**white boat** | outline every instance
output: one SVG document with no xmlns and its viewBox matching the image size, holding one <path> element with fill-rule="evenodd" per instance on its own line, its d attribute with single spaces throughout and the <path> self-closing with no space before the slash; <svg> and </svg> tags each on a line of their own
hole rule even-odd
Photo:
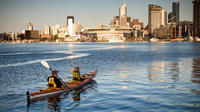
<svg viewBox="0 0 200 112">
<path fill-rule="evenodd" d="M 159 39 L 153 38 L 150 39 L 151 42 L 155 42 L 159 41 Z"/>
<path fill-rule="evenodd" d="M 196 35 L 195 40 L 195 41 L 200 42 L 200 37 L 199 39 Z"/>
<path fill-rule="evenodd" d="M 191 36 L 189 36 L 189 41 L 192 42 L 193 41 L 193 37 Z"/>
<path fill-rule="evenodd" d="M 109 39 L 109 42 L 112 43 L 120 42 L 124 42 L 124 40 L 116 39 Z"/>
</svg>

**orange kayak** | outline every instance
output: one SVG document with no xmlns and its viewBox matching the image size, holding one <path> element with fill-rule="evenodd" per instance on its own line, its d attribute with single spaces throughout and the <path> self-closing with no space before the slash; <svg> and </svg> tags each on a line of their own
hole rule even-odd
<svg viewBox="0 0 200 112">
<path fill-rule="evenodd" d="M 96 70 L 94 71 L 84 75 L 85 76 L 83 81 L 76 81 L 74 80 L 69 82 L 65 82 L 69 87 L 70 88 L 63 89 L 59 88 L 51 90 L 47 89 L 43 89 L 39 91 L 33 92 L 31 92 L 31 93 L 27 91 L 26 93 L 27 97 L 27 103 L 30 104 L 32 102 L 48 98 L 58 96 L 62 94 L 63 93 L 68 93 L 73 90 L 76 89 L 80 88 L 86 85 L 90 82 L 91 82 L 94 77 L 95 79 L 96 73 L 97 75 L 98 70 Z"/>
</svg>

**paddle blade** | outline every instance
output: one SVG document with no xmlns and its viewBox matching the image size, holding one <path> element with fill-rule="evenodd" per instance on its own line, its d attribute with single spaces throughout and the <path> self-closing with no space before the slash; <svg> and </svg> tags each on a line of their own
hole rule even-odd
<svg viewBox="0 0 200 112">
<path fill-rule="evenodd" d="M 50 69 L 50 68 L 49 64 L 45 61 L 43 61 L 45 60 L 41 61 L 41 64 L 47 68 Z"/>
</svg>

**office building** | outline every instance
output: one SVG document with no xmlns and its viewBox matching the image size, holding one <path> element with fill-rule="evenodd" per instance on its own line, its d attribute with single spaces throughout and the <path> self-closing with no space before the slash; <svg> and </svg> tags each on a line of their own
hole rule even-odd
<svg viewBox="0 0 200 112">
<path fill-rule="evenodd" d="M 74 16 L 69 16 L 68 15 L 67 20 L 68 33 L 70 36 L 74 35 L 74 30 L 73 32 L 74 27 L 73 29 L 74 23 Z"/>
<path fill-rule="evenodd" d="M 196 37 L 200 37 L 200 0 L 194 0 L 193 3 L 193 26 L 194 24 L 193 31 L 193 35 L 196 39 Z"/>
<path fill-rule="evenodd" d="M 28 30 L 33 30 L 33 26 L 30 22 L 28 25 Z"/>
<path fill-rule="evenodd" d="M 111 24 L 114 28 L 114 26 L 119 26 L 119 16 L 114 16 L 111 22 Z"/>
<path fill-rule="evenodd" d="M 25 38 L 28 39 L 41 39 L 41 34 L 40 36 L 41 32 L 42 31 L 36 30 L 26 30 L 25 33 Z"/>
<path fill-rule="evenodd" d="M 129 27 L 134 29 L 135 30 L 142 30 L 144 23 L 143 22 L 139 22 L 139 20 L 137 19 L 132 19 L 134 20 L 129 22 Z"/>
<path fill-rule="evenodd" d="M 54 35 L 58 35 L 59 31 L 59 25 L 57 24 L 53 26 L 52 27 L 52 34 Z"/>
<path fill-rule="evenodd" d="M 178 26 L 179 22 L 179 2 L 175 1 L 177 2 L 173 2 L 172 9 L 173 17 L 172 18 L 173 22 L 175 22 Z"/>
<path fill-rule="evenodd" d="M 172 18 L 173 20 L 173 13 L 171 11 L 168 15 L 168 23 L 172 23 L 173 22 Z"/>
<path fill-rule="evenodd" d="M 166 17 L 167 19 L 166 11 L 161 7 L 157 5 L 151 4 L 149 6 L 149 11 L 148 24 L 151 35 L 152 34 L 154 29 L 157 29 L 161 27 L 162 25 L 163 27 L 166 26 L 167 21 Z"/>
<path fill-rule="evenodd" d="M 83 28 L 80 22 L 78 22 L 77 27 L 77 32 L 81 33 L 79 32 L 81 32 Z"/>
<path fill-rule="evenodd" d="M 51 29 L 49 25 L 46 25 L 45 28 L 45 32 L 43 33 L 47 34 L 50 34 L 50 31 Z"/>
<path fill-rule="evenodd" d="M 127 6 L 125 2 L 120 8 L 119 11 L 119 15 L 120 19 L 119 17 L 119 23 L 120 27 L 127 27 Z"/>
</svg>

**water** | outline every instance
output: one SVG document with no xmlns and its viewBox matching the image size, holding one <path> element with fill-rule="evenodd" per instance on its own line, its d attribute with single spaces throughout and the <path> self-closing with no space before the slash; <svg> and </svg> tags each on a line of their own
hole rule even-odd
<svg viewBox="0 0 200 112">
<path fill-rule="evenodd" d="M 200 108 L 200 43 L 192 43 L 188 42 L 178 43 L 173 43 L 45 43 L 23 44 L 0 44 L 0 112 L 20 112 L 25 111 L 30 112 L 47 111 L 74 111 L 79 112 L 86 111 L 109 112 L 107 111 L 118 112 L 169 112 L 183 111 L 188 112 L 199 112 Z M 71 76 L 70 69 L 78 65 L 81 69 L 81 73 L 86 73 L 94 70 L 97 68 L 99 71 L 95 79 L 92 83 L 81 89 L 72 91 L 68 94 L 64 94 L 56 98 L 47 99 L 42 101 L 35 102 L 28 107 L 26 103 L 26 91 L 33 92 L 46 87 L 47 82 L 46 78 L 50 75 L 50 71 L 43 67 L 39 62 L 45 59 L 50 65 L 50 66 L 59 71 L 59 75 L 65 80 L 72 80 L 67 77 Z"/>
</svg>

